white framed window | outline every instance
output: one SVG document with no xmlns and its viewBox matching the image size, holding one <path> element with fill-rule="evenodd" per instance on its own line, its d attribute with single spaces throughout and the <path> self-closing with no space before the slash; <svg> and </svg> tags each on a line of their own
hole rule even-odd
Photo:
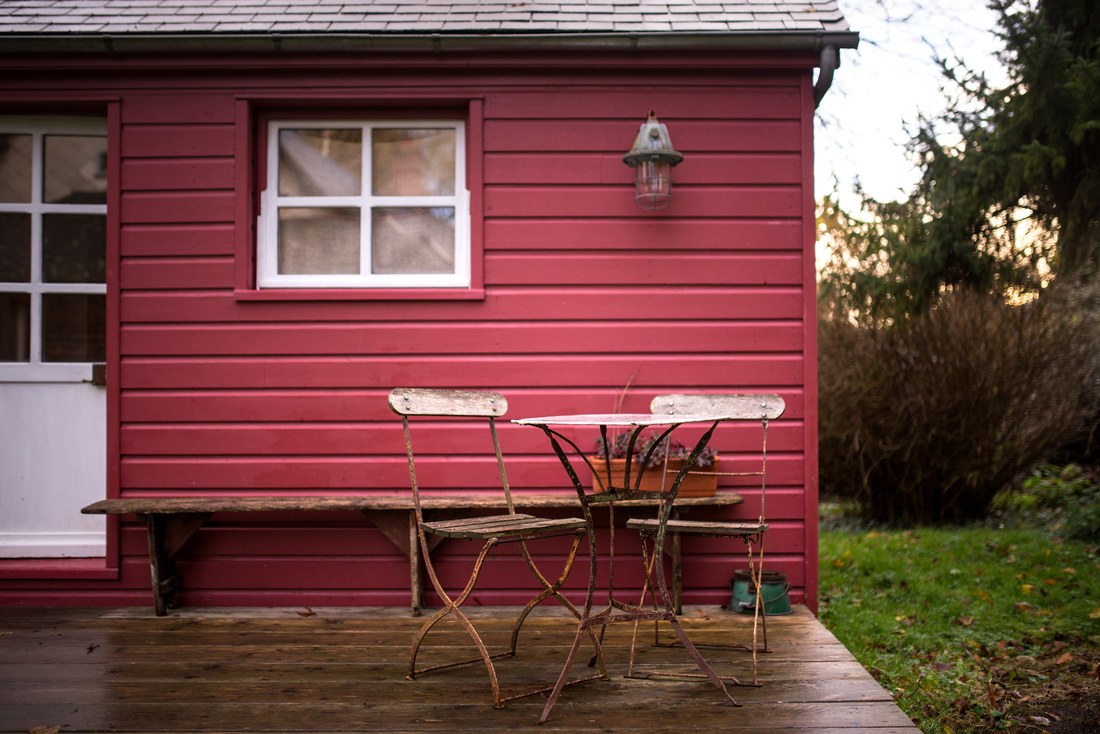
<svg viewBox="0 0 1100 734">
<path fill-rule="evenodd" d="M 107 166 L 106 120 L 98 118 L 0 118 L 0 381 L 25 382 L 77 381 L 91 379 L 91 364 L 105 362 Z"/>
<path fill-rule="evenodd" d="M 265 156 L 266 172 L 257 229 L 257 287 L 262 288 L 469 288 L 471 280 L 470 196 L 466 188 L 465 124 L 456 120 L 355 121 L 277 120 L 268 122 Z"/>
</svg>

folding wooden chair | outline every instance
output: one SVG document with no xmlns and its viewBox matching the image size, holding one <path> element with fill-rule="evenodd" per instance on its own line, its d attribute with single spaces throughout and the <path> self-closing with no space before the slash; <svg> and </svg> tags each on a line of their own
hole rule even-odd
<svg viewBox="0 0 1100 734">
<path fill-rule="evenodd" d="M 501 708 L 509 701 L 549 691 L 553 686 L 502 697 L 493 660 L 515 656 L 521 627 L 532 610 L 544 600 L 553 597 L 579 619 L 580 611 L 559 592 L 571 572 L 581 542 L 586 534 L 586 524 L 582 518 L 543 518 L 515 512 L 495 422 L 507 409 L 507 400 L 500 393 L 436 389 L 396 388 L 389 394 L 389 405 L 402 419 L 415 512 L 417 533 L 427 574 L 444 605 L 421 628 L 415 638 L 410 656 L 407 679 L 411 680 L 420 674 L 483 662 L 490 678 L 494 708 Z M 466 419 L 487 424 L 496 458 L 507 513 L 427 522 L 423 514 L 410 430 L 410 417 L 433 419 Z M 487 557 L 495 547 L 509 543 L 518 543 L 525 561 L 541 588 L 520 612 L 513 625 L 509 650 L 491 655 L 471 620 L 460 608 L 474 590 Z M 479 657 L 417 669 L 416 660 L 426 636 L 440 621 L 452 615 L 467 631 L 478 651 Z M 464 588 L 454 595 L 447 593 L 433 566 L 430 538 L 475 540 L 483 543 Z M 563 570 L 555 581 L 549 581 L 537 567 L 527 547 L 528 541 L 570 536 L 574 537 Z M 606 677 L 601 650 L 597 647 L 600 675 L 584 678 Z"/>
<path fill-rule="evenodd" d="M 702 536 L 735 538 L 743 542 L 747 552 L 750 588 L 755 587 L 753 637 L 751 649 L 753 656 L 753 685 L 757 682 L 757 651 L 767 651 L 766 616 L 762 599 L 764 554 L 764 537 L 768 528 L 766 520 L 766 501 L 767 435 L 769 421 L 782 416 L 786 404 L 780 396 L 772 394 L 721 394 L 699 395 L 669 394 L 656 396 L 651 402 L 651 412 L 655 414 L 683 415 L 688 414 L 718 414 L 730 416 L 730 420 L 760 423 L 759 469 L 752 465 L 747 471 L 731 472 L 690 472 L 742 477 L 759 477 L 761 491 L 759 516 L 756 521 L 711 521 L 670 519 L 664 528 L 665 535 L 672 535 L 675 543 L 683 536 Z M 644 556 L 648 554 L 647 539 L 660 548 L 656 537 L 660 529 L 656 519 L 629 519 L 626 527 L 639 531 L 642 537 Z M 642 598 L 653 588 L 652 577 L 653 564 L 662 560 L 651 556 L 647 558 L 647 578 Z M 629 675 L 633 675 L 634 645 L 636 640 L 632 640 Z M 758 644 L 758 631 L 763 628 L 763 649 Z M 673 599 L 673 605 L 679 609 L 681 599 Z"/>
</svg>

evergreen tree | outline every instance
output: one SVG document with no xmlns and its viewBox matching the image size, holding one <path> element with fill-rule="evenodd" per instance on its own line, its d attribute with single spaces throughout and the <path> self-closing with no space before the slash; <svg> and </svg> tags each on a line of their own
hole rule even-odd
<svg viewBox="0 0 1100 734">
<path fill-rule="evenodd" d="M 835 242 L 833 259 L 822 278 L 823 307 L 870 324 L 888 323 L 928 310 L 944 291 L 962 288 L 1006 294 L 1038 289 L 1048 266 L 1060 275 L 1089 274 L 1100 264 L 1100 4 L 1093 0 L 989 0 L 998 17 L 998 35 L 1005 45 L 999 56 L 1007 75 L 1007 84 L 996 86 L 958 61 L 940 60 L 941 67 L 956 96 L 942 117 L 921 121 L 910 146 L 919 159 L 923 177 L 907 201 L 882 203 L 864 197 L 863 207 L 869 216 L 862 220 L 840 211 L 826 199 L 818 224 Z"/>
</svg>

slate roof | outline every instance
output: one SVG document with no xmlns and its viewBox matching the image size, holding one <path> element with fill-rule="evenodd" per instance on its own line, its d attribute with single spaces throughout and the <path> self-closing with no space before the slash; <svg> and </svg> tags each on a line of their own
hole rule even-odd
<svg viewBox="0 0 1100 734">
<path fill-rule="evenodd" d="M 1 0 L 0 5 L 0 33 L 66 34 L 191 33 L 604 33 L 823 31 L 848 31 L 848 25 L 834 0 L 741 0 L 722 2 L 718 0 L 597 0 L 588 3 L 575 0 L 376 0 Z"/>
</svg>

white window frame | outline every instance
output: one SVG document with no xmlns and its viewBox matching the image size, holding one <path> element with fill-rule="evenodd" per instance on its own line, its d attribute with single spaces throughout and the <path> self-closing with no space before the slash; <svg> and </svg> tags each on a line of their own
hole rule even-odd
<svg viewBox="0 0 1100 734">
<path fill-rule="evenodd" d="M 466 137 L 465 122 L 453 119 L 411 119 L 400 120 L 370 119 L 289 120 L 279 119 L 268 122 L 266 148 L 266 178 L 260 200 L 260 212 L 257 223 L 257 288 L 469 288 L 471 284 L 471 238 L 470 195 L 466 185 Z M 450 196 L 375 196 L 371 190 L 371 132 L 376 128 L 444 128 L 454 130 L 456 143 L 455 170 L 455 193 Z M 374 274 L 369 272 L 371 257 L 371 213 L 373 208 L 386 206 L 431 207 L 453 207 L 455 212 L 455 273 Z M 282 196 L 278 194 L 279 130 L 290 129 L 360 129 L 362 133 L 361 193 L 357 196 Z M 284 207 L 354 207 L 360 209 L 360 274 L 278 274 L 278 210 Z"/>
<path fill-rule="evenodd" d="M 50 135 L 108 135 L 106 117 L 0 117 L 0 132 L 7 134 L 28 134 L 32 136 L 32 191 L 30 203 L 0 203 L 0 212 L 31 213 L 31 275 L 29 283 L 0 283 L 0 292 L 30 293 L 30 358 L 28 362 L 0 362 L 0 382 L 86 382 L 92 380 L 93 363 L 43 362 L 42 357 L 42 294 L 106 294 L 106 283 L 45 283 L 42 279 L 42 215 L 59 213 L 107 215 L 107 205 L 48 204 L 43 202 L 44 137 Z"/>
</svg>

